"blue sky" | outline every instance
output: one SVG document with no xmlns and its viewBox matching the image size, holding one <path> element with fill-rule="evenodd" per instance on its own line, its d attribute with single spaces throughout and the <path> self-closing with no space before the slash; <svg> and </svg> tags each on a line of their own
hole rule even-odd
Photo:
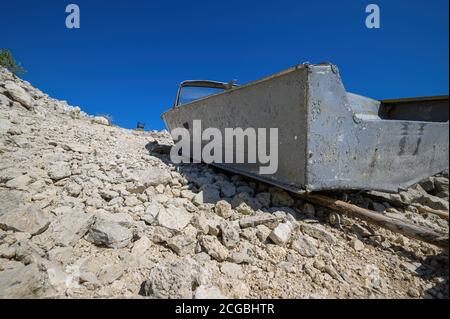
<svg viewBox="0 0 450 319">
<path fill-rule="evenodd" d="M 188 79 L 209 79 L 221 81 L 236 79 L 242 84 L 306 61 L 313 63 L 329 61 L 338 65 L 347 90 L 375 98 L 390 98 L 448 94 L 449 43 L 448 22 L 448 0 L 384 0 L 244 1 L 212 1 L 74 0 L 70 1 L 52 0 L 15 0 L 2 3 L 0 7 L 0 47 L 7 47 L 29 72 L 23 77 L 53 97 L 66 100 L 72 105 L 77 105 L 90 114 L 110 114 L 117 125 L 133 129 L 138 121 L 146 123 L 146 129 L 160 129 L 165 126 L 159 115 L 172 105 L 179 82 Z M 381 29 L 366 29 L 365 24 L 365 7 L 372 2 L 381 7 Z M 69 30 L 65 26 L 65 7 L 70 3 L 78 4 L 81 11 L 81 28 Z"/>
</svg>

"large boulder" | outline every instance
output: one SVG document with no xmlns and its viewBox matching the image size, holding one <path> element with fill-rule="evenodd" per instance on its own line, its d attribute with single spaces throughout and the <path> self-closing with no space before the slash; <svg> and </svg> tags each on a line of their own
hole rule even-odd
<svg viewBox="0 0 450 319">
<path fill-rule="evenodd" d="M 0 215 L 0 228 L 4 230 L 10 230 L 24 232 L 28 233 L 32 235 L 36 235 L 41 233 L 45 231 L 48 227 L 52 219 L 52 215 L 49 213 L 43 211 L 36 206 L 32 205 L 29 205 L 16 208 Z"/>
<path fill-rule="evenodd" d="M 7 95 L 13 100 L 19 103 L 26 108 L 30 110 L 33 108 L 34 101 L 32 97 L 21 87 L 15 83 L 13 82 L 6 82 L 4 86 L 6 90 Z"/>
<path fill-rule="evenodd" d="M 48 278 L 45 272 L 40 271 L 37 265 L 34 263 L 27 266 L 19 266 L 15 268 L 5 270 L 0 272 L 0 298 L 5 299 L 11 299 L 34 298 L 42 297 L 42 295 L 48 287 Z"/>
</svg>

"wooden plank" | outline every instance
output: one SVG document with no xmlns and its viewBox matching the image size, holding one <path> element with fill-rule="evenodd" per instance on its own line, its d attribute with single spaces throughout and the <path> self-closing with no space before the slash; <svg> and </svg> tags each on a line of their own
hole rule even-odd
<svg viewBox="0 0 450 319">
<path fill-rule="evenodd" d="M 355 205 L 325 196 L 316 194 L 308 194 L 303 196 L 304 198 L 314 204 L 316 204 L 350 216 L 359 218 L 368 222 L 396 233 L 399 233 L 408 237 L 420 240 L 427 243 L 443 248 L 449 249 L 449 243 L 448 234 L 444 234 L 438 233 L 430 229 L 418 226 L 411 223 L 405 222 L 399 219 L 389 217 L 383 214 L 359 207 Z"/>
</svg>

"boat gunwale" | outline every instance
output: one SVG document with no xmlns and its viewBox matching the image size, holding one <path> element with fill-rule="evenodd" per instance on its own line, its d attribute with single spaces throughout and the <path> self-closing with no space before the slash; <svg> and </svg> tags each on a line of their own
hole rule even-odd
<svg viewBox="0 0 450 319">
<path fill-rule="evenodd" d="M 188 103 L 172 107 L 168 110 L 162 113 L 161 117 L 163 120 L 166 115 L 173 112 L 178 108 L 188 108 L 195 107 L 198 102 L 205 101 L 212 98 L 223 95 L 227 94 L 262 83 L 282 76 L 303 69 L 307 69 L 311 64 L 300 64 L 295 66 L 294 66 L 287 69 L 271 75 L 258 80 L 252 81 L 246 84 L 235 87 L 226 91 L 210 95 L 193 101 Z"/>
</svg>

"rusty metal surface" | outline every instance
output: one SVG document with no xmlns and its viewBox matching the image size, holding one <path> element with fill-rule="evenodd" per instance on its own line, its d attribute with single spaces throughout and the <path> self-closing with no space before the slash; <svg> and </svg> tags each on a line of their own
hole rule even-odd
<svg viewBox="0 0 450 319">
<path fill-rule="evenodd" d="M 214 164 L 224 169 L 252 177 L 295 192 L 341 189 L 395 191 L 406 188 L 424 178 L 448 169 L 448 117 L 440 120 L 407 120 L 399 118 L 393 119 L 382 119 L 382 102 L 346 92 L 337 68 L 330 64 L 311 65 L 303 64 L 257 81 L 168 110 L 162 116 L 169 130 L 179 127 L 189 127 L 192 131 L 192 120 L 201 119 L 203 128 L 215 127 L 224 132 L 224 128 L 243 127 L 264 128 L 279 127 L 279 162 L 277 174 L 259 176 L 258 169 L 261 163 L 227 164 Z"/>
</svg>

